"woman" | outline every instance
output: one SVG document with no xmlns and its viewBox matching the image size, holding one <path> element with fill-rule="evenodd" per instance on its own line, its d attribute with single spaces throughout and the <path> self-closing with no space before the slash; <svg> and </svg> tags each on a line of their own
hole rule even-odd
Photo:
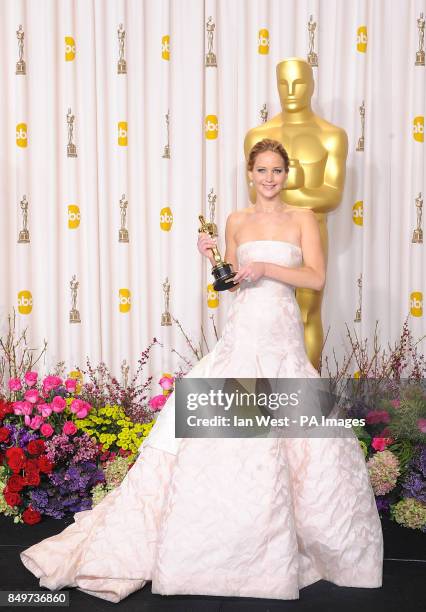
<svg viewBox="0 0 426 612">
<path fill-rule="evenodd" d="M 92 510 L 75 514 L 75 522 L 61 533 L 35 545 L 21 553 L 22 562 L 50 589 L 72 586 L 116 603 L 151 580 L 153 594 L 195 594 L 286 599 L 298 599 L 300 589 L 323 578 L 341 586 L 381 587 L 383 550 L 381 527 L 362 451 L 353 433 L 351 438 L 323 439 L 294 438 L 204 439 L 174 437 L 174 395 L 170 396 L 141 450 L 140 456 L 121 485 Z M 222 336 L 212 351 L 191 370 L 187 377 L 318 378 L 318 374 L 306 357 L 303 338 L 303 327 L 294 294 L 294 287 L 323 288 L 325 266 L 315 214 L 282 203 L 279 196 L 288 175 L 289 159 L 280 143 L 265 139 L 253 147 L 248 162 L 249 175 L 257 194 L 255 205 L 229 215 L 226 226 L 226 259 L 238 270 L 234 280 L 239 283 Z M 200 234 L 197 247 L 204 256 L 211 257 L 212 239 Z"/>
</svg>

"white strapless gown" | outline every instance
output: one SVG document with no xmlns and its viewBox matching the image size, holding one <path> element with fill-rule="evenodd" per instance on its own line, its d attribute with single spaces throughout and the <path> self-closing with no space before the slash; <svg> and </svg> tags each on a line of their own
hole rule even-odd
<svg viewBox="0 0 426 612">
<path fill-rule="evenodd" d="M 355 437 L 332 439 L 281 439 L 277 438 L 229 439 L 174 439 L 174 397 L 172 393 L 144 444 L 138 459 L 121 485 L 92 510 L 76 513 L 74 523 L 58 534 L 30 547 L 21 554 L 23 564 L 40 579 L 40 585 L 52 589 L 73 586 L 99 597 L 116 603 L 152 580 L 152 592 L 165 595 L 182 594 L 288 599 L 298 599 L 300 589 L 321 579 L 343 586 L 362 587 L 380 587 L 382 583 L 383 544 L 381 526 L 362 451 Z M 292 287 L 264 277 L 255 283 L 242 282 L 230 307 L 223 334 L 213 350 L 190 371 L 189 377 L 319 377 L 306 357 L 300 313 Z M 260 240 L 243 243 L 238 250 L 240 265 L 249 261 L 266 261 L 288 266 L 299 266 L 302 260 L 300 248 L 287 242 Z"/>
</svg>

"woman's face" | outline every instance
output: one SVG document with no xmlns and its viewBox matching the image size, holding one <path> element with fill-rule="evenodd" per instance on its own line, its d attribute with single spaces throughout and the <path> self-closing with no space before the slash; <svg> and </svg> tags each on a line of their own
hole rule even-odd
<svg viewBox="0 0 426 612">
<path fill-rule="evenodd" d="M 283 188 L 287 175 L 284 166 L 284 161 L 279 154 L 271 151 L 267 151 L 257 155 L 254 165 L 253 170 L 248 172 L 249 178 L 253 183 L 257 193 L 263 197 L 268 199 L 276 197 Z"/>
</svg>

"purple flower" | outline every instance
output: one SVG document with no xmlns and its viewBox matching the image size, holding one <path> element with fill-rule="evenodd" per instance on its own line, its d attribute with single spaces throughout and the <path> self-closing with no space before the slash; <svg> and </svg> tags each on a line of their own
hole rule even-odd
<svg viewBox="0 0 426 612">
<path fill-rule="evenodd" d="M 376 499 L 376 504 L 378 512 L 387 513 L 389 512 L 390 508 L 390 501 L 384 496 L 376 496 L 375 501 Z"/>
</svg>

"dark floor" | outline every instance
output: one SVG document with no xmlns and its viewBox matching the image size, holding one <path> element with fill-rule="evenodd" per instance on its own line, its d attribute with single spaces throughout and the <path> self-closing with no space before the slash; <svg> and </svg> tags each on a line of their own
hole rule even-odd
<svg viewBox="0 0 426 612">
<path fill-rule="evenodd" d="M 239 598 L 190 596 L 161 596 L 151 594 L 150 583 L 118 604 L 113 604 L 85 594 L 75 589 L 70 589 L 70 610 L 81 612 L 91 611 L 116 610 L 120 612 L 290 612 L 367 612 L 371 610 L 375 612 L 426 612 L 426 534 L 404 528 L 384 519 L 383 528 L 385 543 L 385 554 L 383 588 L 377 589 L 361 589 L 338 587 L 326 581 L 320 581 L 301 590 L 299 600 L 291 601 Z M 2 516 L 0 520 L 0 590 L 41 590 L 35 577 L 22 566 L 19 557 L 20 551 L 44 538 L 59 532 L 73 520 L 64 521 L 46 520 L 35 526 L 14 525 L 12 521 Z M 39 610 L 53 608 L 36 608 Z"/>
</svg>

